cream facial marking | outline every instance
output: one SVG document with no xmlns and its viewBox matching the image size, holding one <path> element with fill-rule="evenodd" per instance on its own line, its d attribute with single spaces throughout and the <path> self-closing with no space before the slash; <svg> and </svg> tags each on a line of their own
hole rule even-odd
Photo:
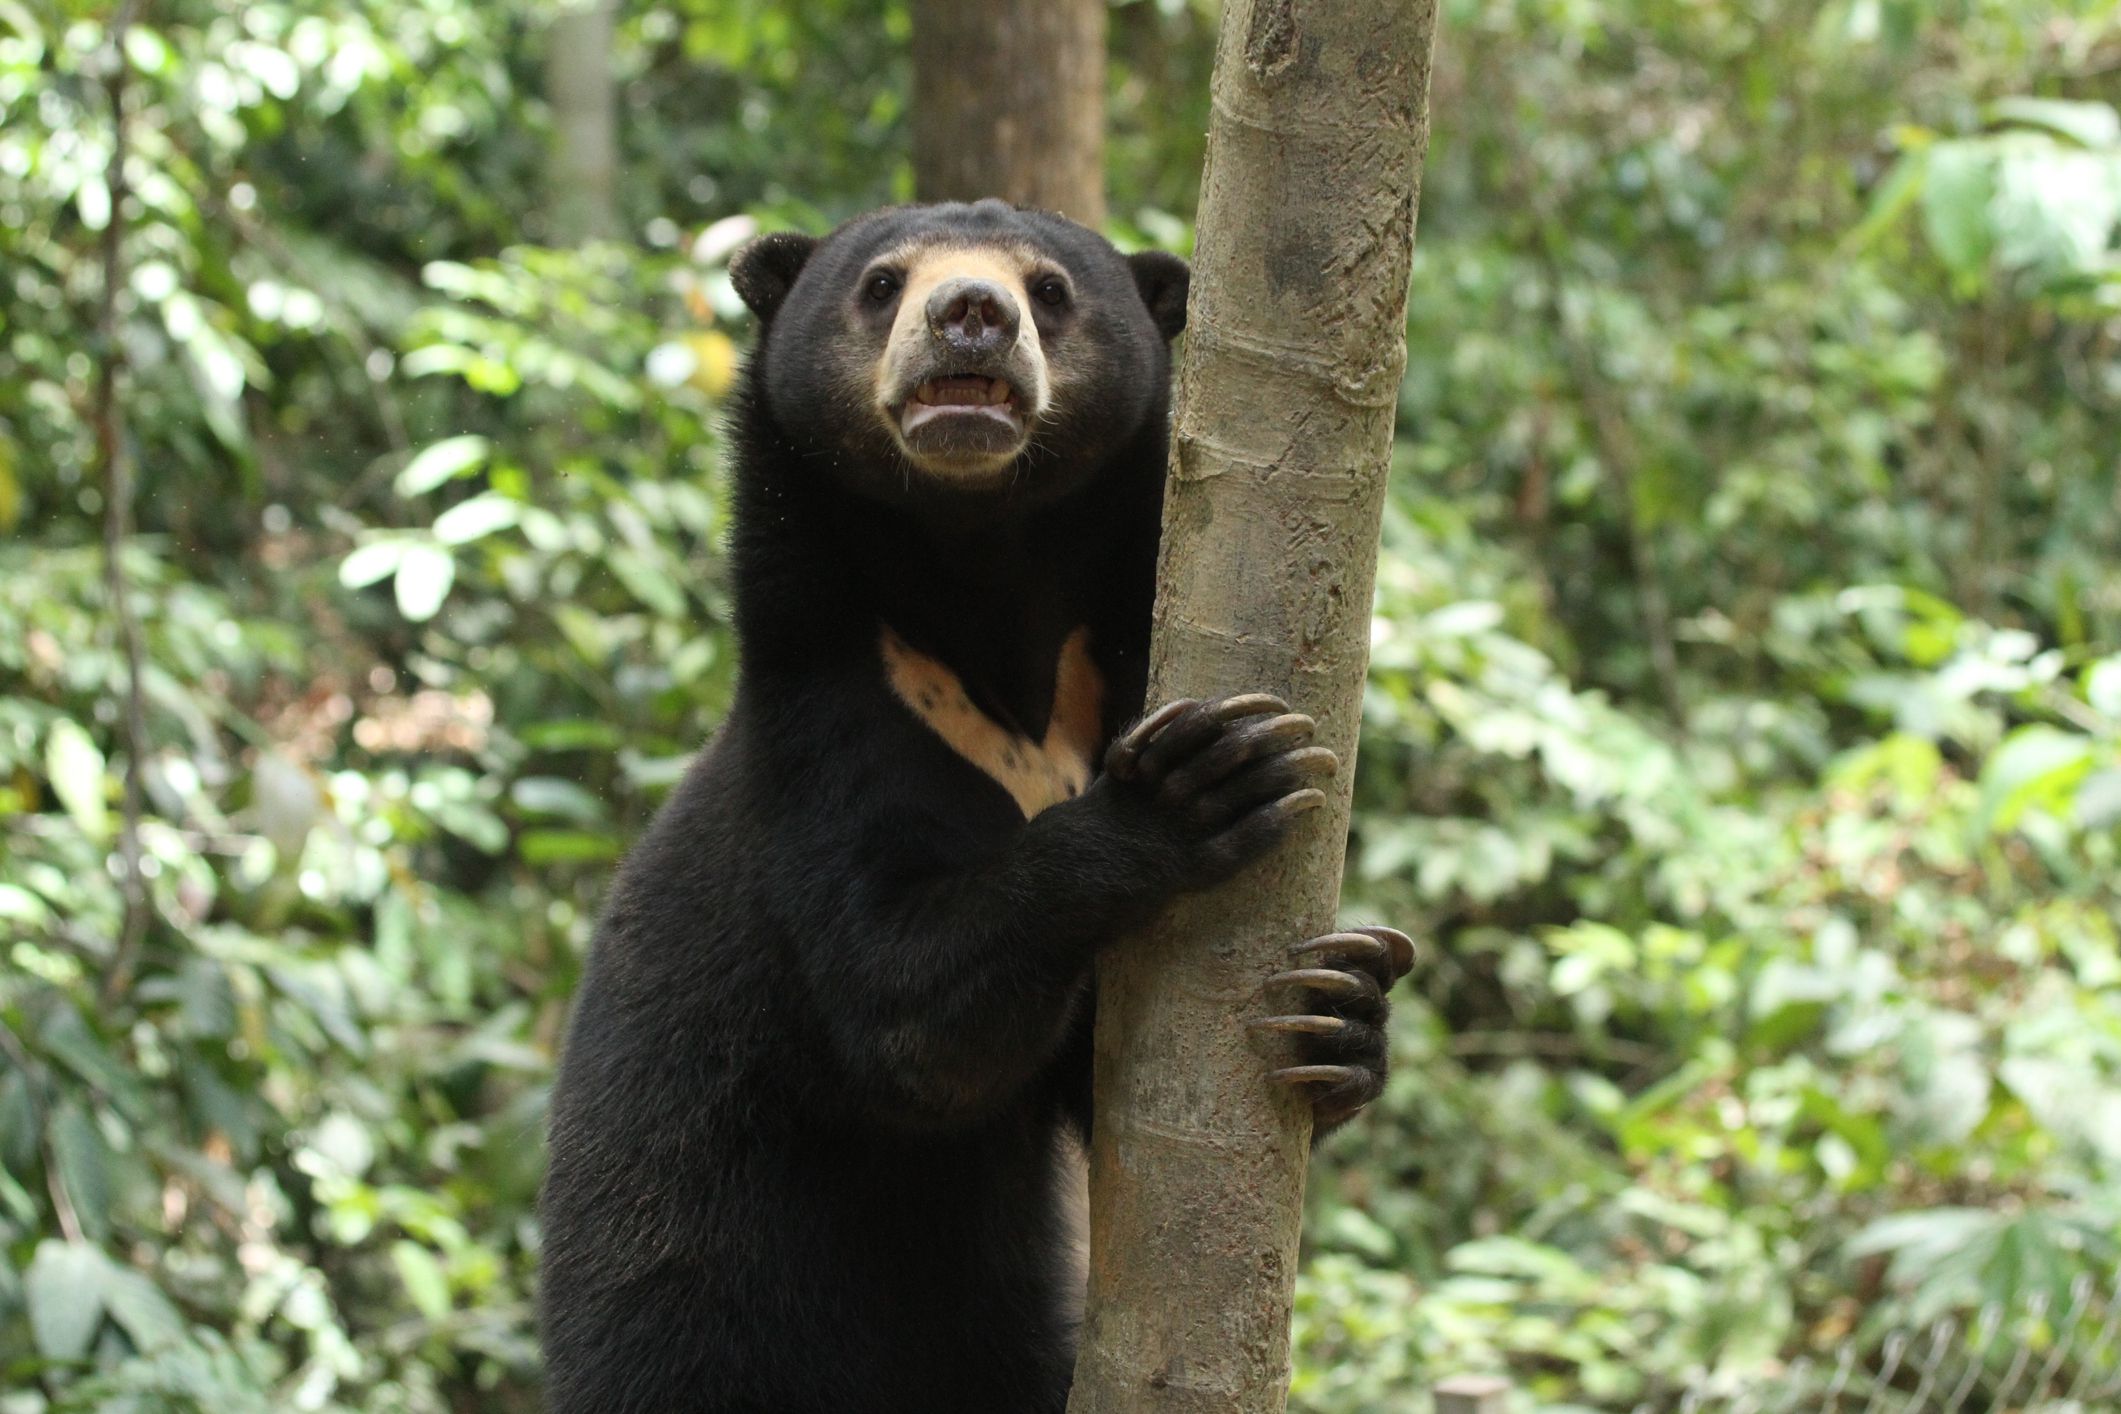
<svg viewBox="0 0 2121 1414">
<path fill-rule="evenodd" d="M 881 256 L 870 268 L 902 271 L 896 311 L 874 379 L 874 404 L 907 457 L 925 470 L 944 476 L 982 476 L 1004 469 L 1018 454 L 1050 402 L 1048 370 L 1033 311 L 1029 282 L 1050 270 L 1050 263 L 1025 246 L 916 243 Z M 931 321 L 931 300 L 945 285 L 963 281 L 993 286 L 1014 302 L 1014 338 L 974 354 L 951 349 Z"/>
<path fill-rule="evenodd" d="M 1081 794 L 1092 778 L 1093 762 L 1102 729 L 1102 681 L 1088 653 L 1088 629 L 1077 629 L 1063 644 L 1058 660 L 1054 703 L 1045 734 L 1036 742 L 997 723 L 974 705 L 957 675 L 943 663 L 909 646 L 886 626 L 881 637 L 882 658 L 893 693 L 954 752 L 1002 786 L 1015 801 L 1025 818 Z"/>
</svg>

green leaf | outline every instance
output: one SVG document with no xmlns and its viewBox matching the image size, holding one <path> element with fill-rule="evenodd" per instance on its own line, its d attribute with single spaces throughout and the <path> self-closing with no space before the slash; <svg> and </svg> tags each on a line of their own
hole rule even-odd
<svg viewBox="0 0 2121 1414">
<path fill-rule="evenodd" d="M 422 1315 L 432 1321 L 440 1321 L 449 1315 L 452 1303 L 447 1277 L 438 1261 L 427 1249 L 412 1241 L 400 1239 L 391 1246 L 391 1258 L 409 1298 Z"/>
<path fill-rule="evenodd" d="M 346 995 L 344 979 L 337 971 L 321 965 L 310 964 L 301 966 L 276 966 L 266 969 L 275 986 L 313 1019 L 324 1033 L 352 1055 L 366 1055 L 370 1038 L 356 1022 Z"/>
<path fill-rule="evenodd" d="M 660 564 L 643 554 L 622 547 L 612 549 L 606 560 L 616 576 L 634 597 L 664 618 L 678 619 L 686 617 L 686 601 L 683 591 Z"/>
<path fill-rule="evenodd" d="M 1996 1227 L 1999 1220 L 1996 1215 L 1962 1208 L 1942 1208 L 1889 1215 L 1871 1222 L 1845 1246 L 1847 1256 L 1859 1257 L 1891 1252 L 1909 1255 L 1917 1261 L 1940 1260 L 1962 1250 Z"/>
<path fill-rule="evenodd" d="M 98 1249 L 87 1244 L 48 1239 L 39 1243 L 24 1280 L 29 1305 L 31 1331 L 38 1352 L 50 1361 L 74 1361 L 86 1354 L 104 1314 L 106 1259 Z"/>
<path fill-rule="evenodd" d="M 148 1352 L 180 1340 L 186 1328 L 184 1319 L 169 1298 L 144 1274 L 107 1262 L 102 1291 L 105 1307 L 113 1321 L 124 1331 L 138 1350 Z"/>
<path fill-rule="evenodd" d="M 1379 1264 L 1390 1264 L 1399 1254 L 1399 1241 L 1392 1231 L 1360 1208 L 1353 1206 L 1339 1206 L 1328 1214 L 1318 1237 L 1323 1244 L 1359 1253 Z"/>
<path fill-rule="evenodd" d="M 59 1062 L 111 1101 L 120 1112 L 137 1123 L 149 1114 L 150 1106 L 140 1073 L 115 1056 L 74 1007 L 61 1005 L 48 1010 L 36 1037 L 49 1058 Z"/>
<path fill-rule="evenodd" d="M 39 1350 L 49 1359 L 70 1360 L 84 1356 L 105 1313 L 121 1328 L 139 1351 L 146 1352 L 181 1340 L 187 1325 L 175 1305 L 146 1275 L 115 1263 L 93 1244 L 47 1241 L 40 1244 L 26 1279 L 33 1333 Z"/>
<path fill-rule="evenodd" d="M 238 1158 L 248 1161 L 256 1155 L 261 1136 L 255 1110 L 263 1106 L 254 1094 L 240 1093 L 220 1077 L 211 1061 L 197 1055 L 185 1059 L 180 1074 L 184 1104 L 190 1119 L 201 1129 L 216 1131 L 225 1136 Z"/>
<path fill-rule="evenodd" d="M 434 545 L 423 543 L 411 543 L 406 546 L 397 569 L 395 589 L 398 608 L 405 618 L 416 623 L 432 618 L 447 596 L 455 578 L 455 561 L 448 552 Z"/>
<path fill-rule="evenodd" d="M 637 788 L 653 792 L 674 787 L 690 767 L 695 757 L 691 752 L 665 756 L 649 756 L 638 752 L 622 751 L 619 758 L 621 768 L 628 782 Z"/>
<path fill-rule="evenodd" d="M 108 840 L 112 823 L 106 799 L 106 760 L 86 731 L 72 720 L 62 718 L 53 723 L 46 740 L 45 766 L 53 791 L 78 828 L 97 843 Z"/>
<path fill-rule="evenodd" d="M 0 920 L 36 926 L 47 925 L 53 915 L 45 901 L 27 889 L 12 883 L 0 883 Z"/>
<path fill-rule="evenodd" d="M 2010 829 L 2028 809 L 2036 805 L 2059 808 L 2092 766 L 2094 748 L 2091 739 L 2044 725 L 2030 725 L 2014 731 L 1988 761 L 1981 778 L 1982 816 L 1992 829 Z"/>
<path fill-rule="evenodd" d="M 159 75 L 167 69 L 172 59 L 172 51 L 167 43 L 153 31 L 136 25 L 125 30 L 124 41 L 125 51 L 132 64 L 145 74 Z"/>
<path fill-rule="evenodd" d="M 436 518 L 432 528 L 436 539 L 446 545 L 459 545 L 472 542 L 496 531 L 516 524 L 522 508 L 514 499 L 496 492 L 487 492 L 452 507 Z"/>
<path fill-rule="evenodd" d="M 1990 107 L 1991 120 L 1998 123 L 2011 122 L 2045 129 L 2091 148 L 2109 147 L 2121 142 L 2121 114 L 2111 105 L 2101 102 L 2016 97 L 1999 100 Z"/>
<path fill-rule="evenodd" d="M 1998 167 L 1996 195 L 1989 209 L 1998 262 L 2006 267 L 2036 272 L 2050 279 L 2095 278 L 2107 268 L 2113 230 L 2121 217 L 2121 155 L 2111 156 L 2043 144 L 2034 150 L 2006 152 Z"/>
<path fill-rule="evenodd" d="M 1989 210 L 1996 188 L 1993 154 L 1985 145 L 1971 142 L 1942 143 L 1930 151 L 1922 207 L 1925 234 L 1941 261 L 1963 281 L 1975 281 L 1984 275 L 1994 241 Z"/>
<path fill-rule="evenodd" d="M 618 637 L 608 620 L 577 605 L 560 602 L 553 607 L 554 619 L 566 641 L 585 662 L 599 666 L 606 664 Z"/>
<path fill-rule="evenodd" d="M 599 862 L 617 858 L 621 852 L 620 843 L 612 837 L 580 831 L 546 830 L 527 830 L 519 839 L 518 846 L 521 857 L 528 863 L 539 864 L 562 862 Z"/>
<path fill-rule="evenodd" d="M 517 807 L 528 813 L 560 817 L 586 823 L 601 821 L 605 814 L 604 806 L 598 798 L 575 782 L 563 778 L 539 776 L 519 778 L 511 787 L 510 796 Z"/>
<path fill-rule="evenodd" d="M 492 447 L 485 437 L 474 435 L 462 435 L 444 439 L 429 445 L 416 454 L 397 476 L 394 487 L 398 495 L 409 498 L 424 494 L 452 479 L 469 474 L 486 460 Z"/>
<path fill-rule="evenodd" d="M 2121 823 L 2121 768 L 2109 768 L 2088 775 L 2078 789 L 2074 803 L 2075 817 L 2079 825 L 2088 830 L 2106 829 Z"/>
<path fill-rule="evenodd" d="M 1421 625 L 1422 633 L 1440 638 L 1470 638 L 1491 632 L 1501 626 L 1505 619 L 1505 607 L 1492 601 L 1468 600 L 1447 605 L 1427 615 Z"/>
<path fill-rule="evenodd" d="M 1905 153 L 1873 192 L 1864 218 L 1849 234 L 1845 243 L 1851 250 L 1861 251 L 1875 243 L 1888 229 L 1892 228 L 1921 197 L 1928 172 L 1928 153 L 1923 151 Z"/>
<path fill-rule="evenodd" d="M 56 1108 L 48 1125 L 48 1140 L 56 1170 L 84 1233 L 98 1242 L 109 1236 L 112 1195 L 110 1151 L 92 1116 L 79 1104 L 69 1101 Z"/>
<path fill-rule="evenodd" d="M 509 839 L 508 825 L 490 810 L 476 803 L 464 801 L 441 801 L 432 808 L 432 816 L 436 824 L 488 854 L 499 854 L 507 847 Z"/>
<path fill-rule="evenodd" d="M 396 572 L 409 543 L 400 537 L 372 541 L 353 550 L 341 564 L 339 577 L 342 584 L 349 589 L 360 589 L 390 576 Z"/>
<path fill-rule="evenodd" d="M 541 751 L 608 750 L 617 748 L 624 739 L 623 734 L 611 723 L 595 719 L 575 718 L 532 723 L 519 729 L 518 736 L 525 745 Z"/>
<path fill-rule="evenodd" d="M 0 1168 L 26 1173 L 36 1161 L 40 1140 L 37 1112 L 30 1088 L 30 1076 L 22 1070 L 15 1069 L 0 1075 Z"/>
<path fill-rule="evenodd" d="M 178 1003 L 183 1034 L 200 1039 L 222 1040 L 234 1034 L 237 1022 L 237 1004 L 225 967 L 219 962 L 205 957 L 192 957 L 182 964 L 173 980 L 172 994 Z"/>
<path fill-rule="evenodd" d="M 2094 710 L 2107 717 L 2121 720 L 2121 654 L 2093 662 L 2083 674 L 2083 688 L 2087 702 Z"/>
</svg>

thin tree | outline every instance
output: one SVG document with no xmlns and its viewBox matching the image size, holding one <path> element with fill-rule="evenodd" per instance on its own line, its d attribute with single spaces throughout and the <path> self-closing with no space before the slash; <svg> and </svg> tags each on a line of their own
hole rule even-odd
<svg viewBox="0 0 2121 1414">
<path fill-rule="evenodd" d="M 124 669 L 119 728 L 125 759 L 118 847 L 123 908 L 116 946 L 101 988 L 105 1004 L 115 1003 L 129 993 L 153 917 L 142 843 L 147 736 L 144 687 L 144 648 L 124 555 L 132 534 L 136 480 L 126 416 L 127 353 L 122 332 L 127 271 L 125 253 L 128 216 L 130 143 L 127 38 L 140 6 L 136 0 L 122 0 L 110 22 L 102 79 L 113 132 L 106 174 L 109 210 L 101 241 L 102 279 L 96 327 L 97 374 L 94 421 L 97 455 L 104 484 L 104 584 Z M 69 1208 L 57 1206 L 64 1228 Z"/>
<path fill-rule="evenodd" d="M 547 31 L 544 69 L 545 96 L 552 113 L 553 133 L 546 178 L 553 238 L 560 244 L 574 245 L 619 234 L 616 187 L 619 164 L 616 83 L 613 68 L 613 39 L 618 0 L 574 0 L 555 11 Z"/>
<path fill-rule="evenodd" d="M 1179 379 L 1152 655 L 1151 701 L 1265 688 L 1318 718 L 1319 736 L 1343 761 L 1329 804 L 1285 850 L 1214 892 L 1183 901 L 1146 934 L 1109 951 L 1100 962 L 1089 1303 L 1070 1414 L 1267 1414 L 1286 1402 L 1291 1305 L 1310 1124 L 1304 1102 L 1267 1084 L 1244 1023 L 1264 1014 L 1263 980 L 1287 968 L 1291 943 L 1332 929 L 1339 893 L 1389 450 L 1405 354 L 1404 323 L 1427 105 L 1436 0 L 1230 0 L 1223 10 L 1188 325 Z"/>
<path fill-rule="evenodd" d="M 990 196 L 1057 211 L 1094 229 L 1104 222 L 1103 151 L 1105 63 L 1105 0 L 912 0 L 913 99 L 911 109 L 915 190 L 920 200 L 972 200 Z"/>
</svg>

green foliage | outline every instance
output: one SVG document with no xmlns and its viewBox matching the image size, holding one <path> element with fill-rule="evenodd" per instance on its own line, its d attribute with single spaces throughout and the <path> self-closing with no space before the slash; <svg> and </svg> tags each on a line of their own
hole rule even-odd
<svg viewBox="0 0 2121 1414">
<path fill-rule="evenodd" d="M 1990 1308 L 2009 1339 L 1963 1353 L 1993 1396 L 2014 1349 L 2056 1356 L 2057 1382 L 2112 1378 L 2112 1358 L 2053 1327 L 2081 1277 L 2110 1292 L 2121 1243 L 2121 502 L 2114 497 L 2121 137 L 2111 84 L 2121 20 L 2107 0 L 1453 3 L 1448 4 L 1349 876 L 1349 912 L 1411 925 L 1427 952 L 1400 1004 L 1394 1086 L 1319 1164 L 1299 1303 L 1296 1405 L 1326 1414 L 1423 1410 L 1434 1373 L 1506 1366 L 1542 1408 L 1622 1409 L 1769 1389 L 1796 1358 L 1849 1350 L 1880 1375 L 1889 1331 Z M 539 6 L 432 0 L 154 4 L 125 47 L 134 116 L 122 329 L 141 530 L 123 560 L 148 664 L 142 760 L 118 725 L 122 662 L 101 567 L 94 321 L 107 222 L 104 6 L 0 0 L 0 1391 L 0 1412 L 535 1409 L 532 1319 L 542 1104 L 557 1037 L 608 869 L 718 718 L 731 690 L 717 418 L 745 328 L 720 263 L 751 220 L 817 225 L 905 192 L 903 4 L 629 6 L 613 57 L 623 113 L 622 244 L 547 246 Z M 1212 8 L 1145 0 L 1113 8 L 1113 204 L 1122 237 L 1183 247 L 1205 113 Z M 141 769 L 152 921 L 128 983 L 115 980 L 123 903 L 112 860 L 130 767 Z"/>
<path fill-rule="evenodd" d="M 100 575 L 87 353 L 102 211 L 87 198 L 101 163 L 65 157 L 109 140 L 94 103 L 100 32 L 8 11 L 4 203 L 36 217 L 7 223 L 0 447 L 45 449 L 4 462 L 21 537 L 0 546 L 0 906 L 8 951 L 0 1003 L 0 1378 L 25 1410 L 535 1408 L 530 1301 L 542 1107 L 554 1046 L 602 877 L 728 698 L 713 424 L 733 344 L 716 325 L 716 275 L 668 253 L 499 245 L 516 118 L 503 14 L 376 5 L 319 13 L 250 6 L 241 25 L 209 8 L 157 7 L 163 26 L 133 34 L 136 151 L 125 344 L 143 486 L 127 569 L 149 661 L 146 847 L 155 917 L 133 985 L 110 991 L 121 896 L 107 866 L 127 745 L 112 725 L 121 672 Z M 391 162 L 386 203 L 357 163 L 309 165 L 341 145 Z"/>
<path fill-rule="evenodd" d="M 2111 1292 L 2121 1242 L 2112 1125 L 2121 1088 L 2114 655 L 2121 642 L 2112 489 L 2115 110 L 2074 76 L 2119 41 L 2110 7 L 1662 6 L 1526 7 L 1457 5 L 1443 72 L 1488 96 L 1467 104 L 1442 88 L 1415 283 L 1399 492 L 1386 531 L 1349 904 L 1364 915 L 1425 921 L 1430 961 L 1399 1018 L 1400 1064 L 1380 1122 L 1350 1137 L 1315 1192 L 1295 1402 L 1319 1410 L 1424 1410 L 1423 1371 L 1508 1367 L 1540 1408 L 1673 1408 L 1684 1395 L 1767 1398 L 1791 1360 L 1879 1359 L 1888 1332 L 1992 1307 L 2004 1331 L 1968 1387 L 1998 1393 L 2015 1351 L 2057 1352 L 2056 1388 L 2113 1377 L 2112 1356 L 2047 1325 L 2083 1279 Z M 2053 49 L 1987 41 L 2041 30 Z"/>
</svg>

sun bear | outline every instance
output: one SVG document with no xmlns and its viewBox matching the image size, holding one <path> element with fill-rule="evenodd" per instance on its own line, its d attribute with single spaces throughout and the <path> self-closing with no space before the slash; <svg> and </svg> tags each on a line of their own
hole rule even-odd
<svg viewBox="0 0 2121 1414">
<path fill-rule="evenodd" d="M 1219 881 L 1279 842 L 1336 766 L 1307 719 L 1264 693 L 1142 709 L 1168 428 L 1169 342 L 1184 324 L 1187 266 L 1162 252 L 1123 257 L 1099 235 L 1053 214 L 988 202 L 888 208 L 826 236 L 766 235 L 739 252 L 730 276 L 761 327 L 732 414 L 734 521 L 729 549 L 740 667 L 728 718 L 623 865 L 597 930 L 552 1100 L 541 1298 L 551 1409 L 562 1414 L 1061 1414 L 1067 1397 L 1082 1290 L 1070 1201 L 1090 1116 L 1091 971 L 1096 954 L 1182 892 Z M 1383 1086 L 1386 991 L 1408 965 L 1407 939 L 1381 927 L 1300 942 L 1258 1025 L 1273 1036 L 1275 1078 L 1311 1093 L 1322 1128 L 1347 1117 Z"/>
</svg>

